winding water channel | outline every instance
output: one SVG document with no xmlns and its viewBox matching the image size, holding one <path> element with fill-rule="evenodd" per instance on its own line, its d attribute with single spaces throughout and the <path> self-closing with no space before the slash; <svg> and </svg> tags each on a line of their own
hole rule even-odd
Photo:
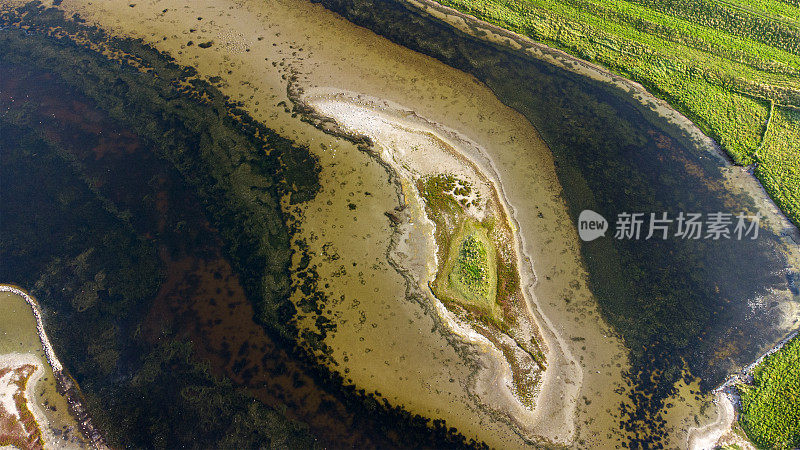
<svg viewBox="0 0 800 450">
<path fill-rule="evenodd" d="M 75 1 L 60 6 L 119 35 L 140 38 L 208 77 L 221 77 L 220 89 L 277 132 L 311 149 L 320 157 L 322 192 L 299 213 L 303 219 L 301 234 L 310 246 L 324 290 L 332 300 L 326 315 L 338 328 L 326 338 L 338 371 L 357 385 L 421 415 L 443 419 L 466 435 L 500 448 L 546 443 L 589 448 L 632 442 L 684 447 L 690 430 L 715 421 L 718 413 L 708 392 L 798 327 L 798 296 L 789 284 L 800 268 L 797 230 L 787 223 L 747 171 L 732 167 L 713 144 L 673 111 L 635 87 L 590 66 L 581 65 L 560 54 L 541 51 L 493 35 L 460 17 L 414 2 L 323 2 L 357 24 L 315 4 L 299 0 L 198 0 L 188 9 L 168 0 L 157 0 L 134 5 Z M 404 204 L 408 197 L 381 159 L 304 121 L 292 108 L 295 95 L 322 90 L 341 91 L 389 102 L 433 125 L 458 134 L 481 150 L 473 155 L 499 182 L 520 240 L 521 270 L 546 350 L 547 370 L 535 408 L 523 423 L 493 398 L 485 374 L 503 371 L 491 349 L 461 342 L 442 326 L 437 309 L 393 266 L 397 249 L 412 254 L 425 244 L 425 229 L 400 235 L 384 213 Z M 579 212 L 589 208 L 612 220 L 621 212 L 663 213 L 761 212 L 763 226 L 758 240 L 615 240 L 610 235 L 592 242 L 580 242 L 575 225 Z M 214 42 L 211 46 L 186 45 L 190 42 Z"/>
</svg>

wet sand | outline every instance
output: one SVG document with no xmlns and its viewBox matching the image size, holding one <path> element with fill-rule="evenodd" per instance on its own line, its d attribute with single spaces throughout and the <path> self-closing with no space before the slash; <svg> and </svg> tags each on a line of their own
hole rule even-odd
<svg viewBox="0 0 800 450">
<path fill-rule="evenodd" d="M 519 375 L 527 374 L 531 390 L 536 391 L 541 387 L 541 367 L 515 343 L 535 341 L 546 349 L 550 345 L 558 346 L 558 342 L 546 342 L 528 307 L 532 301 L 523 293 L 516 326 L 509 335 L 485 332 L 447 309 L 431 292 L 429 287 L 434 280 L 441 263 L 438 259 L 440 250 L 433 236 L 434 224 L 427 215 L 424 202 L 416 186 L 418 181 L 426 177 L 446 174 L 468 184 L 471 189 L 468 199 L 484 199 L 464 207 L 464 213 L 476 220 L 483 220 L 490 216 L 500 221 L 497 227 L 499 235 L 500 251 L 510 253 L 506 257 L 519 267 L 519 239 L 516 225 L 509 221 L 509 206 L 501 194 L 494 169 L 483 150 L 454 131 L 440 128 L 398 105 L 345 92 L 312 89 L 300 98 L 304 106 L 315 110 L 314 115 L 334 119 L 344 133 L 368 137 L 373 144 L 371 148 L 383 162 L 390 166 L 399 183 L 405 208 L 397 224 L 400 243 L 390 249 L 390 259 L 408 276 L 409 287 L 428 309 L 435 310 L 448 332 L 457 335 L 460 340 L 482 348 L 492 361 L 485 362 L 475 377 L 476 385 L 468 387 L 479 403 L 507 417 L 530 439 L 536 439 L 531 426 L 538 422 L 537 414 L 549 408 L 535 408 L 537 401 L 520 395 L 519 386 L 512 384 L 512 369 Z M 506 359 L 494 341 L 503 343 L 515 357 Z M 571 405 L 559 404 L 550 397 L 551 403 L 569 415 Z M 523 285 L 533 284 L 533 279 L 521 279 Z"/>
</svg>

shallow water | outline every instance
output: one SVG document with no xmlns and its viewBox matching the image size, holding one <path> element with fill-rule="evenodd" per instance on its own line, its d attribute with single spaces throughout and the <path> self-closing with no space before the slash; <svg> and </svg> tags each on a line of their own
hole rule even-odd
<svg viewBox="0 0 800 450">
<path fill-rule="evenodd" d="M 346 297 L 330 314 L 341 325 L 329 340 L 340 371 L 367 391 L 377 390 L 386 398 L 411 410 L 448 420 L 448 425 L 498 446 L 522 445 L 522 441 L 507 424 L 478 409 L 466 388 L 471 384 L 469 367 L 441 334 L 432 329 L 432 320 L 423 308 L 405 298 L 405 281 L 384 260 L 392 230 L 383 212 L 398 206 L 397 193 L 382 165 L 350 144 L 327 135 L 291 116 L 278 102 L 285 100 L 287 65 L 301 73 L 298 85 L 344 87 L 401 102 L 428 118 L 447 123 L 450 128 L 469 131 L 470 137 L 485 145 L 535 150 L 546 161 L 542 164 L 547 171 L 547 152 L 530 124 L 496 100 L 490 92 L 471 77 L 396 46 L 346 22 L 318 6 L 300 2 L 197 3 L 190 12 L 172 8 L 169 1 L 105 11 L 100 4 L 81 9 L 81 15 L 91 21 L 98 20 L 124 34 L 141 37 L 174 55 L 180 63 L 196 65 L 202 74 L 223 76 L 222 91 L 244 102 L 247 109 L 293 140 L 306 144 L 321 156 L 323 190 L 304 212 L 304 234 L 317 256 L 314 261 L 332 299 Z M 540 174 L 536 188 L 544 195 L 543 204 L 558 206 L 552 165 L 549 174 Z M 190 39 L 199 42 L 213 38 L 216 44 L 207 49 L 184 45 Z M 558 437 L 562 430 L 551 429 L 552 437 Z"/>
<path fill-rule="evenodd" d="M 633 395 L 651 423 L 661 408 L 642 401 L 642 393 L 657 393 L 667 400 L 685 359 L 692 374 L 711 387 L 780 337 L 797 319 L 785 279 L 790 242 L 765 232 L 757 243 L 700 244 L 598 241 L 581 246 L 573 224 L 578 212 L 588 206 L 610 218 L 623 210 L 649 212 L 692 210 L 737 212 L 752 201 L 729 192 L 758 191 L 751 181 L 742 179 L 719 158 L 697 144 L 671 137 L 681 133 L 610 88 L 566 74 L 545 65 L 508 60 L 506 79 L 485 78 L 488 84 L 527 118 L 500 103 L 491 91 L 472 77 L 389 42 L 347 22 L 320 7 L 299 1 L 245 2 L 203 1 L 186 10 L 164 0 L 130 7 L 68 3 L 63 6 L 80 10 L 82 16 L 124 35 L 140 37 L 175 56 L 179 63 L 195 65 L 205 76 L 223 76 L 222 91 L 244 102 L 246 109 L 296 141 L 308 144 L 320 156 L 322 193 L 304 210 L 303 234 L 316 255 L 313 260 L 328 295 L 338 299 L 326 313 L 339 328 L 327 338 L 339 371 L 369 392 L 375 390 L 413 412 L 443 418 L 465 434 L 485 439 L 490 445 L 513 446 L 523 444 L 505 423 L 482 411 L 468 394 L 471 371 L 463 358 L 434 327 L 430 312 L 406 298 L 405 281 L 385 260 L 392 230 L 382 213 L 398 205 L 397 193 L 382 165 L 350 144 L 322 133 L 284 110 L 288 74 L 299 74 L 296 86 L 336 88 L 394 101 L 422 117 L 463 133 L 487 150 L 512 209 L 538 281 L 532 288 L 542 323 L 550 325 L 552 341 L 562 343 L 568 356 L 548 355 L 562 393 L 575 397 L 578 447 L 609 445 L 631 437 L 619 424 L 632 421 L 618 407 Z M 667 424 L 637 424 L 637 429 L 667 433 L 670 445 L 683 445 L 687 418 L 697 414 L 700 423 L 713 419 L 713 410 L 700 411 L 708 397 L 688 395 L 683 388 L 676 407 L 664 415 Z M 630 353 L 643 374 L 656 370 L 665 381 L 645 386 L 642 376 L 625 378 Z M 553 439 L 569 438 L 558 416 L 554 422 L 543 419 L 536 432 Z M 216 42 L 209 50 L 185 45 L 191 40 Z M 650 350 L 641 347 L 661 335 L 669 337 Z M 640 313 L 651 303 L 664 307 L 649 316 Z M 637 267 L 649 276 L 634 283 Z M 549 149 L 528 120 L 532 121 L 550 145 Z M 654 298 L 672 298 L 672 302 L 650 302 Z M 615 323 L 618 333 L 613 333 L 605 321 Z M 658 317 L 658 323 L 634 319 Z M 620 336 L 635 348 L 626 350 Z M 630 392 L 628 382 L 639 383 Z M 679 343 L 682 333 L 691 338 Z"/>
</svg>

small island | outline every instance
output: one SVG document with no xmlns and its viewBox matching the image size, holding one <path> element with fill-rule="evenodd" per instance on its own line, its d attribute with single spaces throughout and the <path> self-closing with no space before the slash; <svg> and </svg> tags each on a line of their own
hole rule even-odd
<svg viewBox="0 0 800 450">
<path fill-rule="evenodd" d="M 499 358 L 505 367 L 483 368 L 473 389 L 481 404 L 497 411 L 502 411 L 523 429 L 530 423 L 546 365 L 545 352 L 546 345 L 531 311 L 528 295 L 523 288 L 533 282 L 521 277 L 519 267 L 523 260 L 519 238 L 491 162 L 479 146 L 458 134 L 387 101 L 350 93 L 320 88 L 294 95 L 297 106 L 319 127 L 361 143 L 381 161 L 399 188 L 401 207 L 387 214 L 398 228 L 404 248 L 389 250 L 401 273 L 410 274 L 409 283 L 428 292 L 423 295 L 452 334 Z M 505 395 L 496 389 L 498 380 L 503 380 Z"/>
</svg>

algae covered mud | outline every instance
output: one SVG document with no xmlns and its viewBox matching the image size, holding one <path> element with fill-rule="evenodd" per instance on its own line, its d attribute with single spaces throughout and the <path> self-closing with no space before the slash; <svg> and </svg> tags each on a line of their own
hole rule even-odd
<svg viewBox="0 0 800 450">
<path fill-rule="evenodd" d="M 116 444 L 142 446 L 228 443 L 248 446 L 264 439 L 307 445 L 315 438 L 325 445 L 480 445 L 507 447 L 552 443 L 586 448 L 623 445 L 686 446 L 689 430 L 716 419 L 707 391 L 796 326 L 796 305 L 789 284 L 797 269 L 796 248 L 748 175 L 735 172 L 691 132 L 646 106 L 654 100 L 616 79 L 612 85 L 564 69 L 585 67 L 549 54 L 552 64 L 475 37 L 494 35 L 456 16 L 432 14 L 402 2 L 322 2 L 345 17 L 465 72 L 385 40 L 321 7 L 304 1 L 200 1 L 187 8 L 170 1 L 116 4 L 64 0 L 55 11 L 31 7 L 6 14 L 1 59 L 21 75 L 5 79 L 3 139 L 21 185 L 46 178 L 49 184 L 3 196 L 59 213 L 64 238 L 38 243 L 34 232 L 2 233 L 15 255 L 31 262 L 11 278 L 35 287 L 45 309 L 53 310 L 54 345 L 76 375 L 103 432 Z M 748 242 L 615 241 L 609 238 L 580 244 L 573 223 L 587 207 L 610 218 L 620 212 L 761 211 L 769 217 L 758 241 Z M 76 115 L 54 95 L 37 96 L 26 78 L 70 94 L 87 114 Z M 79 226 L 87 216 L 96 221 L 91 234 Z M 206 428 L 199 434 L 186 433 L 200 420 Z M 23 252 L 36 244 L 42 253 Z"/>
</svg>

